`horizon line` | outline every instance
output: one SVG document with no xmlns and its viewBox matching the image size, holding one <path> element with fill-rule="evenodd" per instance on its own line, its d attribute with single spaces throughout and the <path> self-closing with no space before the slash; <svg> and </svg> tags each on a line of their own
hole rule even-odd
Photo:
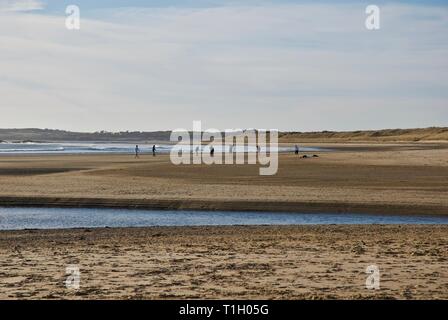
<svg viewBox="0 0 448 320">
<path fill-rule="evenodd" d="M 376 131 L 399 130 L 417 130 L 440 129 L 447 129 L 448 131 L 448 126 L 431 126 L 427 127 L 420 127 L 380 128 L 361 129 L 347 130 L 334 130 L 328 129 L 308 131 L 289 130 L 285 130 L 270 128 L 272 129 L 248 128 L 228 128 L 220 131 L 231 130 L 243 130 L 243 131 L 251 129 L 258 130 L 266 130 L 268 131 L 275 130 L 282 133 L 313 133 L 336 132 L 363 132 Z M 22 128 L 0 128 L 0 131 L 9 130 L 30 130 L 53 131 L 58 131 L 74 133 L 92 134 L 123 133 L 145 133 L 168 132 L 172 132 L 177 130 L 181 128 L 178 128 L 171 130 L 163 129 L 165 130 L 154 130 L 150 131 L 142 130 L 125 130 L 111 131 L 107 130 L 87 131 L 75 131 L 64 129 L 49 128 L 27 127 Z M 190 132 L 194 130 L 186 130 Z M 207 128 L 210 129 L 216 129 L 214 128 Z"/>
</svg>

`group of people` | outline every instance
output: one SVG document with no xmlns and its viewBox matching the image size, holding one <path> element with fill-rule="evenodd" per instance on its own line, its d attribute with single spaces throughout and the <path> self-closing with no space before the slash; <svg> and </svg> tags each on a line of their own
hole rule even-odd
<svg viewBox="0 0 448 320">
<path fill-rule="evenodd" d="M 135 147 L 135 158 L 139 158 L 140 150 L 139 146 L 137 144 Z M 300 150 L 298 145 L 295 145 L 295 149 L 294 151 L 296 155 L 299 155 Z M 210 155 L 213 156 L 214 156 L 215 150 L 213 146 L 210 146 Z M 153 145 L 152 149 L 152 153 L 154 157 L 156 154 L 156 145 Z M 235 146 L 234 145 L 230 145 L 229 148 L 229 152 L 232 153 L 235 148 Z M 256 144 L 256 149 L 258 154 L 261 150 L 260 146 Z M 196 155 L 198 155 L 200 150 L 198 145 L 195 150 Z"/>
<path fill-rule="evenodd" d="M 313 156 L 309 156 L 305 154 L 300 157 L 302 158 L 310 158 L 310 157 L 314 158 L 318 158 L 319 156 L 315 154 L 311 155 Z M 300 150 L 298 145 L 295 145 L 295 149 L 294 151 L 296 155 L 299 155 Z"/>
<path fill-rule="evenodd" d="M 135 148 L 135 158 L 139 158 L 140 153 L 140 149 L 138 145 L 136 145 Z M 152 153 L 154 157 L 156 154 L 156 145 L 153 145 L 152 149 Z"/>
<path fill-rule="evenodd" d="M 135 148 L 135 158 L 139 158 L 140 152 L 140 150 L 139 145 L 136 145 Z M 213 156 L 214 156 L 215 149 L 212 145 L 210 148 L 210 155 Z M 152 153 L 154 157 L 156 154 L 156 145 L 153 145 L 152 149 Z M 199 153 L 199 147 L 197 146 L 195 150 L 196 155 L 200 154 Z"/>
</svg>

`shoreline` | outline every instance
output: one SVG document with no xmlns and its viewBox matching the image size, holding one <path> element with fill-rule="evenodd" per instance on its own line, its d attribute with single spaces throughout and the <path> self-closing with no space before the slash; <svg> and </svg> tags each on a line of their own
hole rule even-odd
<svg viewBox="0 0 448 320">
<path fill-rule="evenodd" d="M 124 199 L 90 198 L 36 197 L 14 197 L 0 196 L 0 207 L 77 208 L 118 209 L 125 209 L 130 210 L 134 209 L 145 210 L 172 210 L 182 212 L 183 210 L 206 211 L 229 211 L 268 212 L 272 213 L 279 212 L 283 212 L 303 214 L 311 213 L 328 214 L 354 214 L 418 216 L 448 216 L 448 211 L 445 206 L 423 205 L 383 204 L 328 203 L 324 202 L 302 202 L 286 201 L 282 202 L 270 201 L 206 200 L 195 200 L 157 199 Z"/>
</svg>

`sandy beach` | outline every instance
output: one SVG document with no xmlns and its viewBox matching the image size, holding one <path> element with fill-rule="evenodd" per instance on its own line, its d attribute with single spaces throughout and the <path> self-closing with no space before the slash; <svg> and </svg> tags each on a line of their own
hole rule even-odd
<svg viewBox="0 0 448 320">
<path fill-rule="evenodd" d="M 133 299 L 318 300 L 411 299 L 448 300 L 448 7 L 448 1 L 381 1 L 369 3 L 351 1 L 257 0 L 84 1 L 0 0 L 0 119 L 0 299 L 21 300 L 54 299 L 82 300 L 95 299 L 129 300 Z M 212 316 L 211 303 L 199 307 L 183 301 L 180 310 L 162 302 L 161 313 L 177 311 L 179 317 Z M 253 303 L 242 309 L 235 303 L 232 311 L 215 309 L 214 316 L 276 316 L 286 303 L 266 314 Z M 67 280 L 77 287 L 77 269 L 81 276 L 80 288 L 67 288 Z M 299 315 L 301 302 L 291 305 Z M 368 288 L 368 278 L 377 289 Z"/>
<path fill-rule="evenodd" d="M 184 165 L 176 166 L 171 163 L 168 155 L 143 155 L 139 160 L 130 155 L 84 155 L 0 156 L 0 205 L 84 206 L 179 209 L 291 211 L 296 212 L 344 212 L 398 214 L 448 214 L 448 144 L 384 144 L 374 145 L 334 144 L 321 146 L 337 150 L 333 152 L 314 152 L 319 158 L 301 159 L 293 154 L 279 154 L 279 172 L 273 176 L 259 176 L 258 165 Z"/>
<path fill-rule="evenodd" d="M 72 299 L 203 299 L 448 299 L 448 228 L 444 225 L 365 225 L 325 226 L 173 227 L 0 231 L 0 298 L 9 299 L 65 298 Z M 278 175 L 272 176 L 258 176 L 258 165 L 196 166 L 175 166 L 170 163 L 168 155 L 143 155 L 139 160 L 130 155 L 74 155 L 0 156 L 0 205 L 147 208 L 229 210 L 269 210 L 273 211 L 448 215 L 448 144 L 395 144 L 385 145 L 339 144 L 321 146 L 331 148 L 335 152 L 314 152 L 319 158 L 302 159 L 292 154 L 280 154 Z M 79 265 L 81 274 L 81 288 L 77 291 L 65 289 L 66 265 Z M 381 273 L 381 290 L 365 289 L 366 269 L 368 265 L 378 265 Z"/>
<path fill-rule="evenodd" d="M 204 227 L 176 228 L 94 229 L 39 231 L 33 230 L 0 232 L 0 299 L 104 299 L 354 299 L 448 299 L 448 226 L 362 226 Z M 80 272 L 80 290 L 70 290 L 65 287 L 66 265 L 78 265 Z M 370 265 L 378 266 L 380 273 L 380 290 L 366 290 L 366 268 Z"/>
</svg>

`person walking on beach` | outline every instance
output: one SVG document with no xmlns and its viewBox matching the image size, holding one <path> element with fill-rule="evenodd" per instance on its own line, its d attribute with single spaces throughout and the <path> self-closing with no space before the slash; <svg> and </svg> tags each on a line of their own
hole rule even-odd
<svg viewBox="0 0 448 320">
<path fill-rule="evenodd" d="M 299 149 L 298 145 L 295 145 L 295 154 L 298 155 L 299 153 Z"/>
<path fill-rule="evenodd" d="M 199 153 L 199 146 L 196 146 L 195 153 L 197 157 Z"/>
<path fill-rule="evenodd" d="M 156 154 L 156 145 L 153 145 L 152 150 L 153 156 L 157 155 Z"/>
<path fill-rule="evenodd" d="M 135 148 L 135 158 L 139 158 L 139 152 L 140 150 L 138 145 L 136 145 Z"/>
<path fill-rule="evenodd" d="M 210 156 L 213 157 L 214 155 L 214 151 L 215 151 L 213 146 L 211 146 L 210 151 Z"/>
</svg>

